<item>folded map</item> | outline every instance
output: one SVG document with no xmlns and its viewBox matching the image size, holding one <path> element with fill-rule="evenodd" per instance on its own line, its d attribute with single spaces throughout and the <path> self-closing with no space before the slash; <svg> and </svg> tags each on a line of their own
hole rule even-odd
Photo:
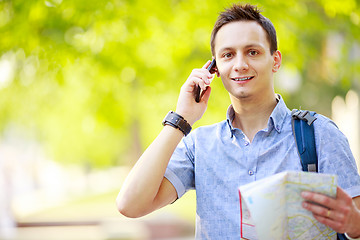
<svg viewBox="0 0 360 240">
<path fill-rule="evenodd" d="M 312 239 L 316 240 L 325 239 L 332 239 L 336 240 L 336 233 L 330 228 L 318 222 L 313 216 L 311 212 L 301 207 L 304 200 L 301 196 L 301 191 L 309 191 L 321 193 L 332 197 L 336 197 L 337 181 L 336 175 L 323 174 L 317 173 L 288 171 L 280 173 L 264 179 L 239 187 L 240 201 L 241 227 L 241 239 L 264 240 Z"/>
</svg>

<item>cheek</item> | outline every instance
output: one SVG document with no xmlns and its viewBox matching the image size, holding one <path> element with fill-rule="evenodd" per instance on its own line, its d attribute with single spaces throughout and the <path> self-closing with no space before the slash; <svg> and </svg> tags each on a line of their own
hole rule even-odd
<svg viewBox="0 0 360 240">
<path fill-rule="evenodd" d="M 230 92 L 231 89 L 229 81 L 227 81 L 222 77 L 221 76 L 221 80 L 224 87 L 227 91 L 228 92 Z"/>
<path fill-rule="evenodd" d="M 230 72 L 231 67 L 230 64 L 222 63 L 217 63 L 217 70 L 220 77 L 223 76 L 227 76 Z"/>
<path fill-rule="evenodd" d="M 257 68 L 259 73 L 264 74 L 272 74 L 274 69 L 274 65 L 273 62 L 268 61 L 266 62 L 262 62 L 264 63 L 260 64 L 258 68 Z"/>
</svg>

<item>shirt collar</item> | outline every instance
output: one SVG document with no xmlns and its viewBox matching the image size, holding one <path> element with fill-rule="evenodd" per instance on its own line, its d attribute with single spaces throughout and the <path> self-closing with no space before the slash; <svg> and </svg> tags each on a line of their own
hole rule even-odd
<svg viewBox="0 0 360 240">
<path fill-rule="evenodd" d="M 229 133 L 231 138 L 233 137 L 234 128 L 232 124 L 233 120 L 235 116 L 235 113 L 232 105 L 231 104 L 228 108 L 227 113 L 227 121 L 229 128 L 230 133 L 229 131 Z"/>
<path fill-rule="evenodd" d="M 268 123 L 268 128 L 270 125 L 271 120 L 273 125 L 273 126 L 278 133 L 280 133 L 283 127 L 283 125 L 286 119 L 290 114 L 290 110 L 287 107 L 283 99 L 280 94 L 277 94 L 278 98 L 278 103 L 274 109 L 271 115 Z"/>
<path fill-rule="evenodd" d="M 283 127 L 283 125 L 288 114 L 289 115 L 290 115 L 290 111 L 287 107 L 283 99 L 280 94 L 277 94 L 278 99 L 277 97 L 278 102 L 269 118 L 268 123 L 268 131 L 270 132 L 273 128 L 279 133 L 280 133 Z M 235 112 L 232 105 L 231 104 L 228 108 L 227 113 L 227 121 L 229 128 L 230 133 L 230 137 L 233 137 L 233 133 L 235 129 L 232 124 L 233 120 L 235 116 Z"/>
</svg>

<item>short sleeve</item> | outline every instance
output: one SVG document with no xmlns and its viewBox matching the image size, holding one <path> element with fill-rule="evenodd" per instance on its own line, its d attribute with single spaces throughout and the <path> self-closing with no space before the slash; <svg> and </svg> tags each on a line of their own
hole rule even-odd
<svg viewBox="0 0 360 240">
<path fill-rule="evenodd" d="M 171 158 L 167 168 L 164 176 L 170 181 L 175 188 L 179 199 L 182 196 L 189 190 L 195 188 L 194 173 L 194 150 L 195 150 L 192 138 L 193 132 L 186 137 L 184 137 L 175 150 Z"/>
<path fill-rule="evenodd" d="M 336 174 L 338 177 L 338 185 L 346 191 L 350 196 L 355 197 L 360 195 L 360 178 L 354 157 L 351 151 L 347 138 L 338 128 L 334 122 L 327 118 L 319 115 L 320 120 L 315 126 L 315 135 L 317 146 L 317 153 L 319 160 L 319 172 L 325 173 Z"/>
</svg>

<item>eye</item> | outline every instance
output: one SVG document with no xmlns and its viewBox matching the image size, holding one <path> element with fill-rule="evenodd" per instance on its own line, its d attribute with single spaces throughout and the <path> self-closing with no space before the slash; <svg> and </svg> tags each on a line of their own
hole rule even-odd
<svg viewBox="0 0 360 240">
<path fill-rule="evenodd" d="M 255 50 L 250 50 L 249 53 L 250 56 L 255 56 L 259 54 L 259 52 Z"/>
<path fill-rule="evenodd" d="M 224 53 L 223 56 L 225 58 L 230 58 L 234 55 L 231 53 Z"/>
</svg>

